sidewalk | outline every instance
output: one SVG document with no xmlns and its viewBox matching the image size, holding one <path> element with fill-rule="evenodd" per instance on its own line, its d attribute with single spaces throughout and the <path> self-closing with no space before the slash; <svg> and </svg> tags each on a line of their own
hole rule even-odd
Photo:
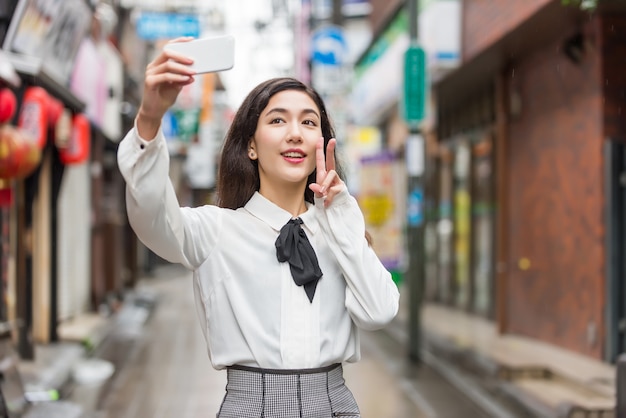
<svg viewBox="0 0 626 418">
<path fill-rule="evenodd" d="M 488 380 L 487 390 L 501 397 L 505 396 L 527 410 L 532 416 L 561 418 L 576 416 L 614 417 L 616 378 L 616 366 L 605 363 L 541 342 L 527 338 L 509 335 L 499 335 L 493 323 L 482 318 L 471 316 L 464 312 L 437 305 L 426 304 L 422 312 L 424 351 L 454 367 L 458 371 L 472 374 L 479 379 Z M 394 323 L 388 331 L 406 339 L 407 318 L 402 309 Z"/>
<path fill-rule="evenodd" d="M 83 410 L 83 418 L 97 418 L 96 409 L 100 396 L 110 379 L 97 384 L 92 383 L 84 384 L 74 379 L 77 368 L 87 363 L 91 360 L 99 360 L 108 349 L 113 338 L 123 333 L 128 340 L 132 339 L 132 334 L 137 332 L 145 323 L 156 302 L 151 294 L 144 292 L 140 288 L 127 291 L 121 308 L 109 316 L 105 316 L 92 312 L 87 312 L 61 324 L 58 329 L 60 342 L 36 345 L 34 360 L 20 360 L 18 366 L 19 373 L 26 392 L 57 393 L 60 399 L 66 400 L 81 406 Z M 106 359 L 115 365 L 116 361 L 112 359 Z"/>
</svg>

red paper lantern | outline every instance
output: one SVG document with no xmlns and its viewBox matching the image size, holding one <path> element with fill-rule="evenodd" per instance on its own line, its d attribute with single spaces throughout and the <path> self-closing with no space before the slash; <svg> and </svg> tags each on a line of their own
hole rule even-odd
<svg viewBox="0 0 626 418">
<path fill-rule="evenodd" d="M 10 89 L 6 88 L 2 88 L 0 91 L 0 124 L 8 122 L 14 117 L 17 107 L 17 100 L 15 95 Z"/>
<path fill-rule="evenodd" d="M 50 97 L 43 87 L 34 87 L 30 87 L 25 91 L 19 118 L 18 125 L 23 131 L 27 137 L 33 139 L 40 149 L 44 148 L 47 138 L 49 102 Z"/>
<path fill-rule="evenodd" d="M 29 139 L 21 132 L 22 140 L 19 142 L 22 150 L 23 156 L 16 173 L 15 177 L 19 179 L 29 176 L 39 165 L 42 157 L 42 151 L 36 143 Z"/>
<path fill-rule="evenodd" d="M 0 125 L 0 179 L 23 178 L 31 174 L 38 165 L 41 159 L 41 151 L 35 142 L 30 139 L 22 132 L 18 129 L 8 124 Z"/>
<path fill-rule="evenodd" d="M 91 137 L 90 124 L 88 118 L 82 114 L 77 114 L 73 116 L 72 125 L 72 132 L 66 146 L 59 149 L 60 157 L 61 161 L 65 164 L 78 164 L 84 162 L 89 158 Z"/>
<path fill-rule="evenodd" d="M 0 125 L 0 178 L 14 178 L 23 156 L 24 149 L 18 145 L 20 138 L 17 129 L 10 125 L 6 124 L 4 125 Z"/>
</svg>

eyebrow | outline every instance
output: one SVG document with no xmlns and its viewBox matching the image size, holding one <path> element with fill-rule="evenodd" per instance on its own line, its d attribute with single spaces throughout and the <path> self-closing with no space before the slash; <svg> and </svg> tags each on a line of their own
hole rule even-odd
<svg viewBox="0 0 626 418">
<path fill-rule="evenodd" d="M 272 108 L 265 114 L 266 116 L 271 114 L 274 113 L 278 113 L 285 114 L 290 112 L 287 109 L 283 108 Z M 304 108 L 300 113 L 300 115 L 313 114 L 319 118 L 320 118 L 318 112 L 311 108 Z"/>
</svg>

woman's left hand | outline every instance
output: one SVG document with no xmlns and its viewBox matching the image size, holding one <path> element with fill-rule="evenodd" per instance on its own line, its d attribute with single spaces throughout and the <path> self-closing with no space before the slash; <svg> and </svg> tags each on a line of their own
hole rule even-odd
<svg viewBox="0 0 626 418">
<path fill-rule="evenodd" d="M 316 197 L 320 198 L 324 198 L 324 205 L 327 206 L 331 204 L 334 197 L 345 188 L 345 184 L 338 175 L 335 169 L 335 156 L 336 138 L 329 139 L 325 156 L 323 148 L 324 144 L 324 138 L 320 138 L 316 147 L 316 183 L 309 184 L 309 188 L 314 192 Z"/>
</svg>

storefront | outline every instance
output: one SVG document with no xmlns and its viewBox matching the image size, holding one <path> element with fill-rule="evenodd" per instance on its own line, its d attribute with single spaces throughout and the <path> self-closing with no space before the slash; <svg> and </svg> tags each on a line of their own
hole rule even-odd
<svg viewBox="0 0 626 418">
<path fill-rule="evenodd" d="M 59 340 L 59 323 L 94 310 L 107 299 L 107 294 L 121 294 L 124 264 L 122 188 L 115 162 L 116 137 L 121 130 L 119 113 L 123 82 L 121 58 L 116 72 L 111 68 L 116 62 L 110 54 L 106 66 L 86 66 L 81 71 L 76 58 L 81 56 L 84 63 L 95 56 L 103 56 L 103 45 L 95 36 L 108 21 L 86 1 L 42 2 L 16 0 L 10 2 L 1 21 L 6 23 L 1 40 L 3 61 L 11 64 L 20 80 L 20 87 L 14 89 L 19 110 L 13 120 L 14 125 L 37 145 L 41 156 L 32 173 L 12 180 L 10 188 L 13 197 L 10 210 L 2 212 L 3 231 L 8 229 L 9 239 L 3 238 L 2 258 L 7 285 L 6 320 L 19 322 L 16 338 L 20 355 L 25 358 L 34 357 L 34 344 Z M 90 76 L 104 69 L 96 84 L 90 82 Z M 106 225 L 115 224 L 114 233 L 109 234 Z M 107 245 L 93 245 L 98 239 Z"/>
<path fill-rule="evenodd" d="M 440 103 L 438 133 L 439 141 L 436 152 L 430 154 L 432 160 L 430 164 L 434 170 L 427 187 L 428 198 L 435 202 L 433 214 L 427 218 L 426 233 L 427 292 L 429 300 L 442 303 L 483 316 L 492 318 L 494 314 L 494 286 L 495 210 L 496 206 L 495 183 L 496 170 L 495 161 L 495 93 L 493 87 L 489 83 L 469 96 L 461 107 L 446 107 L 447 103 Z"/>
</svg>

